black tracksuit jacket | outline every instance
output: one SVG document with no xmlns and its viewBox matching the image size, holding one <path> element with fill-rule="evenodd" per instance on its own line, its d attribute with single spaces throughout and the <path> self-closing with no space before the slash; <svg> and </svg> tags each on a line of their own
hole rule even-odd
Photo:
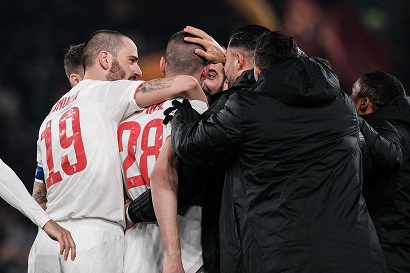
<svg viewBox="0 0 410 273">
<path fill-rule="evenodd" d="M 367 122 L 362 124 L 361 130 L 366 141 L 366 147 L 363 154 L 364 162 L 364 181 L 363 192 L 369 212 L 374 223 L 383 252 L 385 256 L 389 272 L 410 272 L 410 98 L 403 94 L 397 97 L 384 107 L 371 114 L 362 116 Z M 367 123 L 373 127 L 368 128 Z"/>
<path fill-rule="evenodd" d="M 204 162 L 217 162 L 222 158 L 227 158 L 220 219 L 221 272 L 284 272 L 288 273 L 317 272 L 386 272 L 385 262 L 374 227 L 365 205 L 361 191 L 362 183 L 361 153 L 359 148 L 357 119 L 352 102 L 346 94 L 340 91 L 339 83 L 334 73 L 325 65 L 313 58 L 303 57 L 265 68 L 254 87 L 249 90 L 240 90 L 230 95 L 222 109 L 203 119 L 193 110 L 186 109 L 178 110 L 172 121 L 172 139 L 174 148 L 182 159 L 200 164 Z"/>
</svg>

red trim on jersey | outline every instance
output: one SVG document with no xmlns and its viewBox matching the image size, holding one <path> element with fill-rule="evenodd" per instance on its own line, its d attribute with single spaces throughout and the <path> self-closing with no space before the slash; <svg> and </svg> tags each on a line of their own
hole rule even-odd
<svg viewBox="0 0 410 273">
<path fill-rule="evenodd" d="M 127 189 L 131 189 L 135 187 L 146 185 L 147 185 L 144 180 L 142 176 L 143 175 L 137 175 L 139 176 L 135 176 L 127 178 L 126 181 Z M 149 186 L 149 183 L 148 184 Z"/>
<path fill-rule="evenodd" d="M 135 90 L 134 97 L 135 103 L 136 101 L 136 99 L 137 93 L 139 89 L 144 82 L 143 81 L 140 85 L 139 84 Z"/>
</svg>

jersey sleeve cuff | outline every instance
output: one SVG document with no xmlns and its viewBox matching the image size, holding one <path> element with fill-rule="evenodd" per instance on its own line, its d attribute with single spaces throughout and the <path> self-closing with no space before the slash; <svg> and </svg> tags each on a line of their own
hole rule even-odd
<svg viewBox="0 0 410 273">
<path fill-rule="evenodd" d="M 138 110 L 136 111 L 139 111 L 143 109 L 144 108 L 142 108 L 138 105 L 136 100 L 138 91 L 141 86 L 144 82 L 145 81 L 141 81 L 140 83 L 136 88 L 134 92 L 134 95 L 133 95 L 135 103 L 136 103 Z"/>
</svg>

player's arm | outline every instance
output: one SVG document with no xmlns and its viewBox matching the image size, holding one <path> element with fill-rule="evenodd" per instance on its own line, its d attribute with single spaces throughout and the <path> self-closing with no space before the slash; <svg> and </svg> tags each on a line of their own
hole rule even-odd
<svg viewBox="0 0 410 273">
<path fill-rule="evenodd" d="M 46 205 L 47 201 L 46 194 L 47 194 L 46 187 L 45 183 L 35 181 L 33 185 L 33 191 L 32 195 L 35 201 L 41 206 L 43 210 L 46 210 Z"/>
<path fill-rule="evenodd" d="M 71 250 L 71 259 L 74 260 L 76 255 L 76 247 L 69 231 L 66 230 L 53 221 L 51 219 L 43 209 L 33 200 L 23 183 L 14 172 L 12 169 L 7 166 L 4 162 L 0 160 L 0 194 L 3 199 L 12 206 L 22 212 L 27 217 L 46 232 L 48 236 L 54 240 L 57 240 L 60 244 L 60 254 L 64 254 L 64 258 L 66 260 Z"/>
<path fill-rule="evenodd" d="M 177 97 L 181 97 L 186 98 L 190 100 L 199 100 L 207 103 L 207 99 L 198 81 L 194 77 L 186 75 L 180 75 L 173 77 L 156 79 L 145 82 L 140 85 L 135 96 L 135 100 L 138 106 L 142 108 L 151 105 L 159 103 Z"/>
<path fill-rule="evenodd" d="M 45 212 L 46 208 L 46 204 L 47 202 L 46 193 L 47 195 L 46 185 L 44 182 L 44 175 L 43 168 L 41 164 L 38 164 L 35 172 L 35 176 L 32 195 L 35 201 L 42 207 Z"/>
<path fill-rule="evenodd" d="M 184 272 L 182 265 L 181 251 L 177 223 L 177 205 L 178 177 L 177 172 L 179 161 L 178 157 L 173 150 L 170 138 L 168 138 L 165 143 L 156 162 L 153 170 L 151 173 L 151 183 L 152 199 L 155 212 L 161 232 L 166 252 L 162 272 L 165 273 L 169 272 L 176 273 Z"/>
<path fill-rule="evenodd" d="M 0 194 L 3 199 L 12 206 L 19 210 L 37 225 L 42 228 L 50 219 L 50 218 L 33 199 L 30 195 L 23 183 L 11 168 L 4 163 L 4 162 L 0 160 Z"/>
<path fill-rule="evenodd" d="M 64 255 L 64 260 L 67 260 L 68 256 L 71 250 L 71 260 L 74 260 L 76 256 L 76 246 L 70 232 L 59 225 L 59 224 L 52 220 L 49 220 L 42 228 L 50 238 L 54 240 L 59 242 L 60 246 L 60 255 Z M 46 185 L 44 182 L 44 177 L 43 168 L 38 164 L 35 174 L 35 180 L 33 186 L 33 191 L 32 195 L 34 199 L 40 206 L 45 212 L 46 209 L 47 200 L 46 196 L 47 192 Z"/>
</svg>

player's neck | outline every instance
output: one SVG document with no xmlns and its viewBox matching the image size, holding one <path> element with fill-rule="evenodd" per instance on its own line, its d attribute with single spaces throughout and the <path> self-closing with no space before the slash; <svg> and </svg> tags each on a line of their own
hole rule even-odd
<svg viewBox="0 0 410 273">
<path fill-rule="evenodd" d="M 99 71 L 93 68 L 90 68 L 86 70 L 84 75 L 84 79 L 98 80 L 102 80 L 103 81 L 107 80 L 105 73 L 101 71 Z"/>
</svg>

